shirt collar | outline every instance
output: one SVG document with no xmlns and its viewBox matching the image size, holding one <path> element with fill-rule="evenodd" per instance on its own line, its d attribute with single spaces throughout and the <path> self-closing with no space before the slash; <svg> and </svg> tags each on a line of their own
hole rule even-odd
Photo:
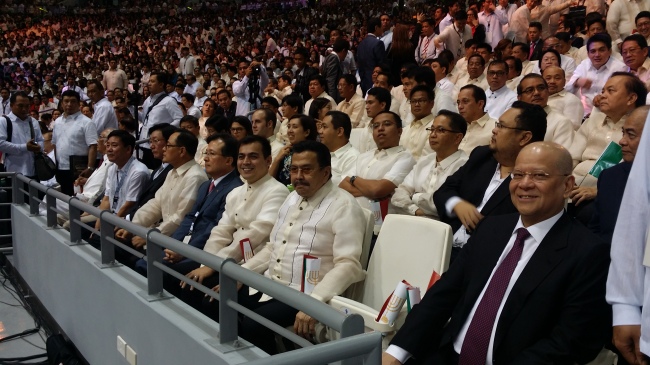
<svg viewBox="0 0 650 365">
<path fill-rule="evenodd" d="M 178 175 L 184 175 L 189 169 L 195 165 L 196 165 L 196 163 L 194 159 L 192 159 L 175 169 Z"/>
<path fill-rule="evenodd" d="M 462 150 L 458 150 L 452 154 L 438 163 L 443 170 L 445 170 L 454 162 L 460 158 L 466 155 L 464 151 Z"/>
<path fill-rule="evenodd" d="M 564 212 L 562 209 L 560 212 L 553 216 L 545 220 L 535 224 L 528 227 L 524 227 L 520 216 L 518 221 L 512 233 L 515 234 L 519 228 L 526 228 L 530 234 L 530 235 L 536 242 L 541 243 L 550 230 L 557 222 L 561 217 Z"/>
<path fill-rule="evenodd" d="M 379 153 L 383 153 L 387 156 L 394 155 L 406 150 L 400 145 L 386 149 L 381 149 L 383 150 L 377 149 L 376 149 L 374 154 L 375 154 L 376 157 Z"/>
<path fill-rule="evenodd" d="M 246 182 L 249 188 L 253 188 L 256 189 L 267 182 L 268 181 L 272 179 L 272 177 L 268 174 L 266 174 L 266 175 L 259 179 L 259 180 L 252 184 L 248 184 L 248 182 Z"/>
<path fill-rule="evenodd" d="M 472 124 L 476 123 L 477 124 L 481 127 L 484 127 L 486 123 L 490 120 L 490 117 L 488 113 L 485 113 L 482 117 L 476 120 L 471 123 Z"/>
<path fill-rule="evenodd" d="M 411 124 L 418 122 L 422 124 L 421 125 L 425 126 L 426 125 L 433 121 L 434 117 L 434 115 L 432 114 L 430 114 L 425 117 L 421 119 L 414 120 Z"/>
<path fill-rule="evenodd" d="M 312 197 L 306 199 L 302 198 L 300 202 L 306 202 L 308 206 L 314 208 L 318 206 L 327 195 L 331 192 L 334 186 L 330 178 Z"/>
<path fill-rule="evenodd" d="M 498 96 L 505 93 L 508 89 L 509 90 L 506 85 L 502 86 L 502 87 L 495 91 L 488 89 L 491 93 L 491 95 L 495 95 L 496 94 Z"/>
<path fill-rule="evenodd" d="M 226 177 L 234 172 L 235 170 L 232 171 L 215 179 L 212 179 L 212 183 L 215 187 Z"/>
<path fill-rule="evenodd" d="M 10 112 L 7 116 L 8 117 L 13 121 L 13 120 L 17 120 L 24 121 L 24 122 L 28 121 L 31 116 L 28 115 L 26 119 L 21 119 L 17 117 L 18 116 L 13 113 L 14 112 Z"/>
<path fill-rule="evenodd" d="M 352 145 L 348 142 L 347 144 L 341 147 L 340 148 L 333 152 L 331 152 L 331 155 L 338 158 L 339 157 L 340 157 L 347 152 L 352 148 Z"/>
<path fill-rule="evenodd" d="M 81 115 L 81 111 L 79 111 L 75 113 L 67 116 L 64 114 L 60 115 L 62 116 L 64 120 L 71 119 L 72 119 L 76 120 L 79 115 Z"/>
<path fill-rule="evenodd" d="M 164 94 L 164 91 L 157 94 L 153 95 L 150 96 L 151 100 L 155 100 L 160 96 Z"/>
</svg>

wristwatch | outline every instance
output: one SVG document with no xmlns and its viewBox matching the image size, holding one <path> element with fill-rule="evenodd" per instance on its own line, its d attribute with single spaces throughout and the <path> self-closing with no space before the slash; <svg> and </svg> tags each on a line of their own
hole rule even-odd
<svg viewBox="0 0 650 365">
<path fill-rule="evenodd" d="M 351 176 L 350 179 L 350 183 L 353 187 L 354 185 L 354 181 L 356 180 L 357 176 Z"/>
</svg>

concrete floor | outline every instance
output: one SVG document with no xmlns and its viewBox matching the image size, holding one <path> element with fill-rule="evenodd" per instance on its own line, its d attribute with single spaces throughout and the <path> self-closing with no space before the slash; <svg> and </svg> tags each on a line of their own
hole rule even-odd
<svg viewBox="0 0 650 365">
<path fill-rule="evenodd" d="M 23 307 L 15 290 L 9 280 L 0 273 L 0 339 L 31 329 L 36 327 L 36 323 L 28 311 Z M 46 334 L 42 328 L 38 333 L 34 333 L 27 336 L 10 340 L 6 342 L 0 342 L 0 359 L 30 356 L 45 353 L 45 342 Z M 31 360 L 28 362 L 34 362 L 37 360 Z M 45 360 L 45 358 L 40 358 L 40 360 Z M 11 256 L 8 257 L 11 262 Z"/>
</svg>

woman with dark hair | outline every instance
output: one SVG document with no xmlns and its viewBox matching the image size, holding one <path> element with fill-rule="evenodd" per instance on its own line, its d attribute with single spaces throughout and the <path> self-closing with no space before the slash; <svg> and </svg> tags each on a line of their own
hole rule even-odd
<svg viewBox="0 0 650 365">
<path fill-rule="evenodd" d="M 508 39 L 503 39 L 498 42 L 498 43 L 494 50 L 494 59 L 497 60 L 503 60 L 507 57 L 511 56 L 512 55 L 512 51 L 513 45 L 512 41 Z"/>
<path fill-rule="evenodd" d="M 324 117 L 331 109 L 331 105 L 329 100 L 325 98 L 316 98 L 311 104 L 308 113 L 309 116 L 314 119 L 318 122 L 322 121 Z"/>
<path fill-rule="evenodd" d="M 269 174 L 285 185 L 289 185 L 291 182 L 290 170 L 291 164 L 292 146 L 299 142 L 306 140 L 316 140 L 318 134 L 315 120 L 312 117 L 300 114 L 296 114 L 289 121 L 287 134 L 289 142 L 279 153 L 273 161 L 269 170 Z"/>
<path fill-rule="evenodd" d="M 230 133 L 237 141 L 241 141 L 245 137 L 253 134 L 252 127 L 251 123 L 249 119 L 243 116 L 236 116 L 231 122 L 229 127 Z"/>
<path fill-rule="evenodd" d="M 561 67 L 561 57 L 559 53 L 554 49 L 548 49 L 544 50 L 538 62 L 538 66 L 541 74 L 548 66 L 554 66 Z"/>
<path fill-rule="evenodd" d="M 205 127 L 205 123 L 209 118 L 213 116 L 216 111 L 217 104 L 211 98 L 207 98 L 204 102 L 201 111 L 202 115 L 199 119 L 199 123 L 200 133 L 201 138 L 205 139 L 209 136 L 207 130 Z"/>
<path fill-rule="evenodd" d="M 392 42 L 388 50 L 387 58 L 388 58 L 390 64 L 391 80 L 392 85 L 397 86 L 401 85 L 400 71 L 403 65 L 409 63 L 415 63 L 414 47 L 409 37 L 409 27 L 403 24 L 399 24 L 394 27 Z"/>
</svg>

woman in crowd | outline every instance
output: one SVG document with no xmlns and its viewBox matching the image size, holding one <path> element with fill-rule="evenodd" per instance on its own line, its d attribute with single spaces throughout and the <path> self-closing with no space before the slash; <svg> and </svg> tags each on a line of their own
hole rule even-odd
<svg viewBox="0 0 650 365">
<path fill-rule="evenodd" d="M 287 134 L 289 142 L 279 153 L 274 160 L 269 170 L 269 174 L 285 185 L 289 185 L 291 181 L 290 171 L 292 151 L 292 146 L 299 142 L 306 140 L 316 140 L 318 135 L 315 119 L 309 116 L 298 114 L 300 115 L 294 115 L 289 121 Z"/>
</svg>

